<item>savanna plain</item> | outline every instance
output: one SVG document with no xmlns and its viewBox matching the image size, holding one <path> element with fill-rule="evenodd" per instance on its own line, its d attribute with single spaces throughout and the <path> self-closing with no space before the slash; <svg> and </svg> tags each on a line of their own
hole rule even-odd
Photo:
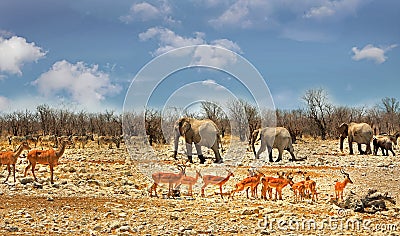
<svg viewBox="0 0 400 236">
<path fill-rule="evenodd" d="M 200 196 L 200 190 L 203 183 L 201 177 L 193 187 L 193 196 L 187 196 L 187 185 L 181 185 L 181 197 L 167 198 L 168 184 L 161 184 L 157 189 L 159 197 L 150 197 L 149 190 L 153 182 L 151 175 L 155 170 L 136 161 L 157 157 L 160 163 L 169 164 L 169 172 L 178 173 L 171 145 L 158 146 L 153 149 L 141 144 L 127 152 L 126 143 L 117 148 L 99 147 L 96 142 L 89 142 L 84 149 L 68 147 L 54 170 L 54 184 L 50 184 L 50 171 L 48 166 L 38 164 L 35 171 L 39 181 L 34 181 L 31 171 L 24 178 L 24 170 L 28 163 L 26 158 L 19 157 L 16 167 L 16 180 L 15 184 L 11 175 L 8 182 L 0 184 L 0 234 L 33 235 L 225 235 L 400 235 L 400 195 L 399 168 L 399 156 L 350 155 L 346 144 L 343 154 L 339 150 L 339 140 L 322 140 L 310 138 L 303 138 L 296 141 L 294 148 L 296 157 L 307 158 L 303 161 L 291 162 L 289 152 L 284 152 L 283 162 L 275 163 L 266 162 L 256 168 L 267 176 L 277 177 L 277 172 L 291 172 L 295 183 L 304 179 L 304 173 L 317 183 L 318 200 L 313 201 L 309 197 L 297 202 L 289 185 L 283 189 L 283 200 L 265 200 L 260 198 L 260 185 L 258 189 L 258 198 L 247 198 L 244 190 L 235 194 L 235 199 L 221 198 L 218 186 L 210 185 L 205 189 L 205 197 Z M 224 160 L 239 159 L 236 166 L 212 164 L 213 153 L 203 148 L 208 159 L 206 164 L 199 164 L 196 156 L 194 164 L 186 163 L 186 174 L 194 177 L 197 169 L 203 174 L 227 175 L 227 169 L 235 173 L 222 188 L 224 193 L 233 190 L 236 183 L 248 176 L 248 170 L 254 158 L 253 153 L 247 150 L 247 143 L 231 145 L 229 155 L 223 155 Z M 351 209 L 343 209 L 332 203 L 335 181 L 343 181 L 342 168 L 351 176 L 353 184 L 348 184 L 344 190 L 344 195 L 351 193 L 362 196 L 371 188 L 393 197 L 397 204 L 387 203 L 387 209 L 373 214 L 355 212 Z M 7 168 L 1 166 L 0 179 L 2 183 L 8 174 Z M 183 150 L 184 145 L 180 145 L 179 160 L 186 160 Z M 1 144 L 3 150 L 12 149 L 4 139 Z M 267 154 L 263 153 L 259 159 L 265 160 Z M 277 156 L 276 149 L 272 155 Z M 227 147 L 228 140 L 224 140 Z"/>
</svg>

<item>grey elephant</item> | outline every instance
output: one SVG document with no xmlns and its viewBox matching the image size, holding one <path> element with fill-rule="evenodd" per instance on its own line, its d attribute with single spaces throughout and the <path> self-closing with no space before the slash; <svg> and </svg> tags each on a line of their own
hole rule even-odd
<svg viewBox="0 0 400 236">
<path fill-rule="evenodd" d="M 371 148 L 371 142 L 373 138 L 373 131 L 371 127 L 371 126 L 366 123 L 355 123 L 353 122 L 348 124 L 346 123 L 341 124 L 338 128 L 338 130 L 340 134 L 340 149 L 342 153 L 343 151 L 343 143 L 345 138 L 348 137 L 348 141 L 350 153 L 350 155 L 354 155 L 353 150 L 352 143 L 355 142 L 358 144 L 358 149 L 361 155 L 362 154 L 370 154 L 372 153 Z M 361 147 L 361 143 L 366 145 L 366 151 L 362 151 Z"/>
<path fill-rule="evenodd" d="M 173 157 L 176 159 L 177 154 L 179 137 L 182 136 L 185 138 L 187 151 L 188 159 L 193 164 L 192 155 L 192 144 L 194 142 L 197 153 L 199 159 L 201 164 L 205 163 L 205 159 L 203 155 L 201 149 L 201 145 L 212 149 L 215 155 L 216 160 L 213 162 L 218 163 L 222 163 L 223 161 L 221 157 L 218 149 L 221 141 L 220 139 L 219 130 L 215 123 L 211 120 L 207 119 L 201 120 L 193 119 L 195 118 L 184 117 L 176 121 L 174 127 L 174 153 Z"/>
<path fill-rule="evenodd" d="M 289 132 L 286 128 L 282 127 L 267 127 L 265 128 L 254 130 L 251 136 L 250 143 L 256 159 L 258 159 L 260 154 L 266 150 L 267 147 L 269 155 L 269 161 L 273 163 L 272 150 L 273 148 L 277 148 L 279 152 L 278 158 L 277 158 L 276 162 L 282 161 L 283 151 L 285 150 L 289 151 L 291 157 L 290 161 L 296 161 L 294 153 L 294 149 L 293 149 L 291 136 Z M 254 145 L 258 140 L 261 140 L 261 145 L 260 149 L 256 152 Z"/>
<path fill-rule="evenodd" d="M 379 148 L 381 148 L 382 154 L 382 155 L 387 156 L 389 155 L 389 151 L 391 151 L 394 157 L 395 155 L 395 154 L 393 150 L 393 143 L 389 136 L 377 136 L 373 138 L 374 155 L 377 155 Z"/>
</svg>

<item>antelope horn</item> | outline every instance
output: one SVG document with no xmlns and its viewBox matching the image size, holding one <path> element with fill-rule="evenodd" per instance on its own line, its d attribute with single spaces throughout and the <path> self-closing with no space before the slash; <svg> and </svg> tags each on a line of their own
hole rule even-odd
<svg viewBox="0 0 400 236">
<path fill-rule="evenodd" d="M 348 178 L 349 174 L 350 173 L 347 173 L 342 169 L 341 168 L 341 173 L 347 176 Z"/>
</svg>

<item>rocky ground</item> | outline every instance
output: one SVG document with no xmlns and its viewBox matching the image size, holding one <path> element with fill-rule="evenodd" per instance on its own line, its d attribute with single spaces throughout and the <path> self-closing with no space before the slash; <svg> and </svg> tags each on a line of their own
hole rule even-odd
<svg viewBox="0 0 400 236">
<path fill-rule="evenodd" d="M 399 156 L 392 157 L 353 155 L 344 155 L 338 151 L 338 141 L 325 141 L 305 139 L 294 145 L 296 157 L 307 157 L 307 161 L 297 162 L 288 162 L 289 154 L 285 153 L 283 163 L 252 162 L 252 153 L 245 151 L 245 144 L 235 144 L 230 147 L 224 157 L 226 161 L 224 166 L 211 164 L 211 159 L 204 165 L 194 164 L 186 166 L 187 174 L 194 176 L 196 168 L 207 174 L 227 175 L 226 169 L 233 171 L 235 176 L 230 179 L 223 188 L 225 193 L 232 190 L 235 184 L 246 176 L 248 167 L 255 164 L 265 175 L 276 176 L 277 171 L 293 172 L 295 182 L 303 179 L 301 172 L 307 172 L 317 183 L 319 198 L 316 203 L 308 199 L 301 202 L 294 202 L 292 190 L 287 186 L 283 192 L 283 200 L 276 201 L 256 199 L 247 199 L 244 192 L 235 195 L 235 200 L 222 199 L 214 193 L 219 191 L 218 187 L 210 186 L 206 188 L 206 197 L 202 198 L 199 194 L 202 183 L 200 179 L 194 187 L 194 197 L 185 196 L 188 187 L 183 186 L 181 190 L 183 196 L 172 199 L 164 198 L 168 188 L 165 184 L 158 187 L 159 198 L 149 196 L 148 190 L 152 183 L 150 175 L 159 169 L 176 172 L 170 146 L 158 147 L 155 153 L 141 145 L 129 144 L 129 154 L 124 145 L 117 149 L 99 148 L 94 143 L 85 149 L 67 149 L 55 171 L 55 185 L 50 185 L 49 166 L 38 165 L 36 173 L 40 181 L 35 182 L 30 171 L 28 177 L 23 177 L 23 170 L 27 164 L 25 158 L 20 158 L 17 165 L 16 183 L 10 178 L 8 182 L 0 185 L 0 235 L 13 234 L 30 235 L 34 234 L 101 235 L 228 235 L 328 235 L 398 235 L 400 231 L 400 209 Z M 353 192 L 362 196 L 368 189 L 374 188 L 381 192 L 387 192 L 396 199 L 397 205 L 387 203 L 388 210 L 372 214 L 358 213 L 351 210 L 344 210 L 331 203 L 335 181 L 344 179 L 340 173 L 340 168 L 344 168 L 354 182 L 346 187 L 345 193 Z M 0 180 L 3 181 L 7 175 L 7 169 L 3 166 L 0 173 Z M 156 160 L 164 165 L 158 165 L 146 160 Z M 262 161 L 266 157 L 265 153 L 261 157 Z"/>
</svg>

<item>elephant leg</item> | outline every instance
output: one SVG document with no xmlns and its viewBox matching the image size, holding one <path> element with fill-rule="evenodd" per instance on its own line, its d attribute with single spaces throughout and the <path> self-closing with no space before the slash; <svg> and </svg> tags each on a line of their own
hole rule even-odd
<svg viewBox="0 0 400 236">
<path fill-rule="evenodd" d="M 390 149 L 391 153 L 392 151 L 393 156 L 395 156 L 395 154 L 393 150 L 394 149 Z"/>
<path fill-rule="evenodd" d="M 200 160 L 200 164 L 204 164 L 205 163 L 205 159 L 202 153 L 201 146 L 197 144 L 195 144 L 195 146 L 197 153 L 198 157 Z"/>
<path fill-rule="evenodd" d="M 277 149 L 279 150 L 278 159 L 274 162 L 277 162 L 282 161 L 283 151 L 283 149 Z"/>
<path fill-rule="evenodd" d="M 382 147 L 381 146 L 382 156 L 386 156 L 385 149 Z"/>
<path fill-rule="evenodd" d="M 272 147 L 268 147 L 268 150 L 269 162 L 273 162 L 272 149 Z"/>
<path fill-rule="evenodd" d="M 296 159 L 294 153 L 293 147 L 285 149 L 290 153 L 291 157 L 290 161 L 296 161 Z"/>
<path fill-rule="evenodd" d="M 349 136 L 348 141 L 349 147 L 350 155 L 354 155 L 353 150 L 352 141 Z"/>
<path fill-rule="evenodd" d="M 213 150 L 216 160 L 215 159 L 214 163 L 219 163 L 217 164 L 223 163 L 223 161 L 220 155 L 218 148 L 218 144 L 214 144 L 211 148 Z"/>
<path fill-rule="evenodd" d="M 371 145 L 369 142 L 367 145 L 366 143 L 366 154 L 369 155 L 367 154 L 372 154 Z"/>
<path fill-rule="evenodd" d="M 189 162 L 192 163 L 193 163 L 192 156 L 192 143 L 186 143 L 187 154 Z"/>
<path fill-rule="evenodd" d="M 365 154 L 362 150 L 362 148 L 361 144 L 358 143 L 358 150 L 360 154 L 360 155 L 364 155 Z"/>
<path fill-rule="evenodd" d="M 262 143 L 261 142 L 261 146 L 257 152 L 255 156 L 256 159 L 258 159 L 261 153 L 265 151 L 266 149 L 266 145 Z"/>
</svg>

